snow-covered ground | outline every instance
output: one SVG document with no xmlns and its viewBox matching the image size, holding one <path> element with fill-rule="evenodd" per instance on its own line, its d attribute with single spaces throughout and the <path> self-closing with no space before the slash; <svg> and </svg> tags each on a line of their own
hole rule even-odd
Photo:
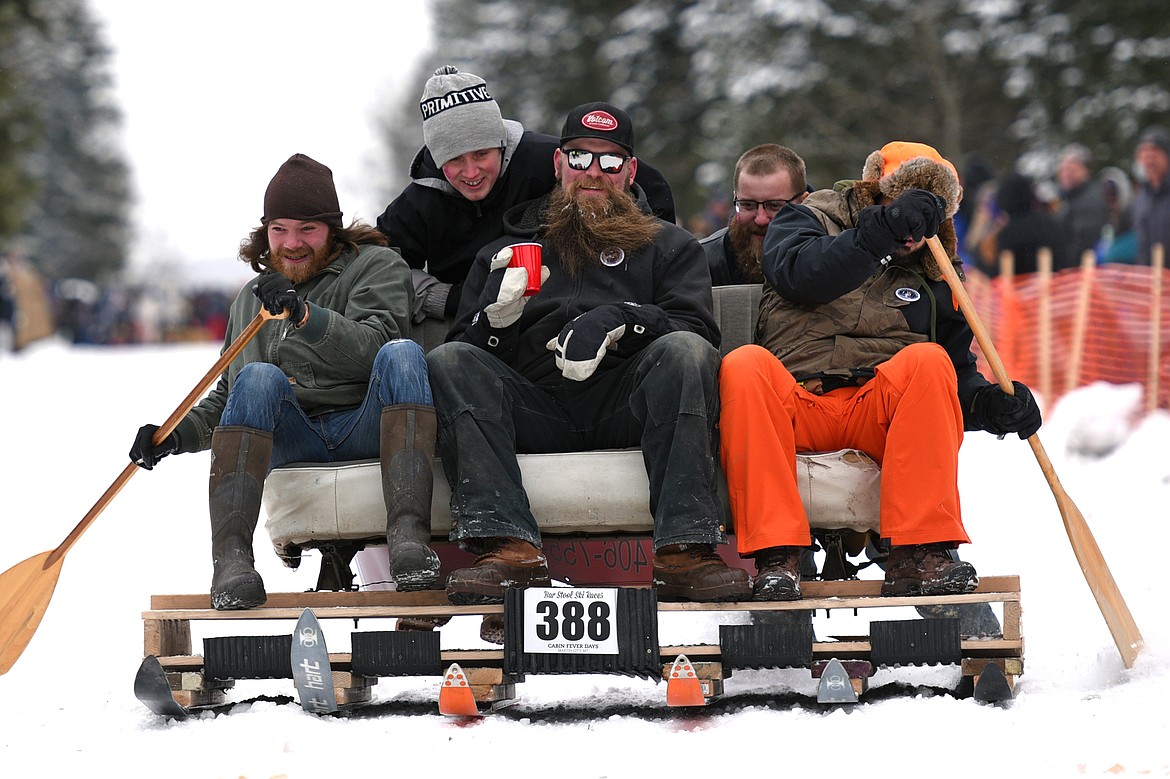
<svg viewBox="0 0 1170 779">
<path fill-rule="evenodd" d="M 383 776 L 424 771 L 434 776 L 597 777 L 706 776 L 736 772 L 813 776 L 1015 776 L 1170 775 L 1170 737 L 1165 696 L 1170 695 L 1170 630 L 1160 586 L 1170 501 L 1170 415 L 1135 416 L 1142 400 L 1134 388 L 1099 385 L 1078 390 L 1051 411 L 1040 435 L 1067 490 L 1087 519 L 1147 643 L 1133 670 L 1126 670 L 1071 551 L 1050 490 L 1026 442 L 970 433 L 962 450 L 960 476 L 965 518 L 974 543 L 962 552 L 984 574 L 1021 575 L 1026 668 L 1010 706 L 986 706 L 942 693 L 959 678 L 955 668 L 880 670 L 861 704 L 829 711 L 815 705 L 815 682 L 802 670 L 738 672 L 726 682 L 726 695 L 710 710 L 685 715 L 664 707 L 665 685 L 610 676 L 531 676 L 517 688 L 519 703 L 469 726 L 443 717 L 425 702 L 437 699 L 439 677 L 380 681 L 375 695 L 388 704 L 349 718 L 320 718 L 301 712 L 288 681 L 239 681 L 231 697 L 283 696 L 177 722 L 160 721 L 134 698 L 131 684 L 142 655 L 141 613 L 154 593 L 204 592 L 210 579 L 206 499 L 207 453 L 168 458 L 153 472 L 137 473 L 68 554 L 48 612 L 22 657 L 0 681 L 0 771 L 4 776 L 235 777 Z M 18 355 L 0 354 L 0 467 L 6 540 L 0 548 L 0 571 L 59 544 L 122 470 L 135 432 L 143 422 L 161 423 L 218 357 L 214 345 L 80 349 L 49 341 Z M 258 561 L 270 592 L 307 590 L 316 583 L 316 554 L 296 572 L 281 567 L 261 531 L 257 539 Z M 660 627 L 664 644 L 717 640 L 717 618 L 673 616 Z M 480 647 L 477 619 L 459 617 L 443 630 L 443 647 Z M 324 624 L 331 651 L 346 651 L 351 624 Z M 852 616 L 817 617 L 817 632 L 841 632 Z M 253 623 L 262 634 L 292 629 L 292 623 Z M 387 628 L 364 620 L 359 630 Z M 596 714 L 567 717 L 564 708 Z M 194 624 L 196 646 L 205 634 Z"/>
</svg>

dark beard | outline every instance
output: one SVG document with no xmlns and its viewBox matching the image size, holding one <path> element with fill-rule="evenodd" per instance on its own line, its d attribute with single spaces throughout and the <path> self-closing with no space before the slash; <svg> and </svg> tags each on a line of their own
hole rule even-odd
<svg viewBox="0 0 1170 779">
<path fill-rule="evenodd" d="M 628 191 L 615 188 L 607 180 L 579 179 L 567 191 L 559 185 L 551 192 L 543 238 L 554 246 L 562 266 L 571 278 L 576 278 L 584 268 L 601 264 L 601 252 L 616 248 L 631 256 L 648 246 L 660 232 L 661 224 L 658 219 L 642 211 Z M 605 196 L 576 197 L 577 189 L 585 183 L 605 188 Z"/>
<path fill-rule="evenodd" d="M 765 280 L 761 270 L 762 249 L 762 243 L 753 240 L 754 230 L 754 223 L 743 224 L 733 219 L 729 225 L 730 246 L 734 254 L 735 261 L 740 271 L 746 280 L 753 283 L 761 283 Z"/>
<path fill-rule="evenodd" d="M 933 264 L 933 259 L 930 255 L 930 251 L 928 246 L 925 244 L 917 249 L 909 250 L 902 245 L 891 254 L 891 260 L 889 264 L 910 268 L 925 267 L 924 264 L 930 256 L 930 260 Z"/>
<path fill-rule="evenodd" d="M 312 259 L 309 263 L 301 265 L 290 265 L 286 260 L 284 251 L 270 254 L 267 264 L 270 268 L 283 274 L 295 284 L 309 279 L 331 263 L 341 249 L 331 244 L 313 251 Z"/>
</svg>

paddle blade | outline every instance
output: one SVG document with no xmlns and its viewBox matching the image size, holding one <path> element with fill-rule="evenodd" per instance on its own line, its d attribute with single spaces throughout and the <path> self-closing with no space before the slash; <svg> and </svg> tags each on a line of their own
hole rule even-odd
<svg viewBox="0 0 1170 779">
<path fill-rule="evenodd" d="M 50 565 L 46 566 L 51 550 L 17 564 L 0 575 L 0 675 L 6 674 L 20 657 L 39 625 L 51 598 L 61 571 L 63 556 L 59 557 Z"/>
</svg>

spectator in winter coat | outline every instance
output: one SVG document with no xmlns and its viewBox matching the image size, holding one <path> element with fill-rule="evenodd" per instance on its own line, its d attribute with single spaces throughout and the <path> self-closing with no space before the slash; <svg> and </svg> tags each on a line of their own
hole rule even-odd
<svg viewBox="0 0 1170 779">
<path fill-rule="evenodd" d="M 1005 251 L 1012 253 L 1015 274 L 1036 273 L 1038 266 L 1038 251 L 1043 248 L 1051 250 L 1053 271 L 1078 266 L 1080 258 L 1069 252 L 1068 233 L 1063 231 L 1056 218 L 1046 209 L 1037 196 L 1033 179 L 1027 175 L 1015 173 L 1007 176 L 1001 181 L 996 196 L 996 202 L 1004 222 L 996 236 L 997 257 Z M 989 269 L 989 275 L 995 276 L 998 271 L 998 263 L 994 269 Z"/>
<path fill-rule="evenodd" d="M 653 575 L 660 599 L 706 601 L 742 599 L 751 593 L 747 572 L 728 567 L 713 549 L 725 540 L 721 506 L 717 495 L 713 431 L 717 411 L 718 331 L 713 313 L 710 279 L 699 244 L 690 233 L 652 215 L 638 184 L 633 125 L 626 112 L 606 103 L 588 103 L 570 111 L 551 161 L 559 183 L 551 193 L 508 211 L 508 236 L 483 248 L 467 278 L 450 341 L 427 354 L 440 424 L 440 450 L 452 493 L 453 538 L 479 556 L 474 566 L 454 571 L 447 580 L 447 596 L 456 604 L 501 602 L 508 586 L 548 585 L 548 570 L 538 525 L 530 510 L 515 455 L 519 452 L 555 452 L 641 445 L 647 469 L 654 526 Z M 509 266 L 513 243 L 538 241 L 544 254 L 540 292 L 524 298 L 528 272 Z"/>
<path fill-rule="evenodd" d="M 252 540 L 260 509 L 264 482 L 270 469 L 295 461 L 326 462 L 381 457 L 391 571 L 400 590 L 430 589 L 438 579 L 439 559 L 429 547 L 435 417 L 422 348 L 409 339 L 411 288 L 409 268 L 378 231 L 357 221 L 345 228 L 330 169 L 299 153 L 282 164 L 265 191 L 262 222 L 241 245 L 239 256 L 261 275 L 241 290 L 230 308 L 225 350 L 264 308 L 273 314 L 288 311 L 288 321 L 267 321 L 223 374 L 216 387 L 161 441 L 154 441 L 159 427 L 150 423 L 140 429 L 129 454 L 133 462 L 149 471 L 166 455 L 211 449 L 210 504 L 213 570 L 210 599 L 215 609 L 249 609 L 267 601 L 263 581 L 255 569 Z"/>
<path fill-rule="evenodd" d="M 1164 255 L 1170 251 L 1170 132 L 1160 127 L 1153 127 L 1144 132 L 1137 147 L 1136 156 L 1139 172 L 1143 181 L 1134 200 L 1133 217 L 1138 240 L 1137 263 L 1147 265 L 1151 263 L 1153 245 L 1162 245 Z"/>
<path fill-rule="evenodd" d="M 1063 149 L 1059 161 L 1056 178 L 1060 193 L 1060 201 L 1056 217 L 1065 240 L 1069 262 L 1079 263 L 1085 251 L 1094 251 L 1102 229 L 1108 221 L 1108 212 L 1099 181 L 1094 179 L 1090 167 L 1093 158 L 1088 148 L 1081 144 L 1070 144 Z"/>
<path fill-rule="evenodd" d="M 1137 237 L 1133 225 L 1132 207 L 1134 190 L 1130 174 L 1118 167 L 1109 166 L 1102 169 L 1098 176 L 1108 215 L 1107 223 L 1103 227 L 1096 248 L 1098 263 L 1124 263 L 1133 264 L 1137 257 Z"/>
<path fill-rule="evenodd" d="M 961 519 L 957 483 L 958 454 L 965 428 L 1030 436 L 1041 426 L 1040 410 L 1025 385 L 1017 383 L 1011 396 L 979 374 L 971 348 L 972 334 L 923 239 L 937 234 L 952 261 L 959 265 L 953 221 L 962 193 L 954 167 L 931 146 L 894 141 L 866 158 L 862 179 L 813 193 L 801 204 L 782 208 L 769 226 L 763 249 L 764 294 L 755 344 L 742 347 L 725 356 L 720 371 L 720 448 L 740 555 L 756 558 L 755 599 L 769 601 L 801 598 L 799 558 L 812 539 L 796 481 L 795 453 L 857 448 L 882 465 L 880 533 L 890 546 L 881 593 L 885 595 L 920 595 L 970 592 L 979 584 L 975 568 L 952 553 L 956 546 L 969 540 Z"/>
<path fill-rule="evenodd" d="M 807 181 L 804 161 L 792 150 L 776 144 L 764 144 L 748 150 L 737 161 L 733 178 L 733 211 L 728 225 L 699 241 L 707 257 L 713 286 L 763 282 L 760 267 L 763 238 L 769 223 L 779 210 L 789 203 L 801 203 L 807 195 Z"/>
<path fill-rule="evenodd" d="M 525 130 L 520 123 L 504 119 L 483 78 L 448 66 L 439 67 L 425 85 L 421 101 L 424 143 L 411 165 L 411 182 L 377 219 L 377 226 L 411 266 L 416 296 L 412 313 L 417 324 L 427 317 L 446 319 L 455 316 L 463 282 L 479 249 L 504 235 L 503 214 L 511 207 L 548 193 L 557 181 L 550 161 L 559 141 L 555 137 Z M 668 183 L 655 168 L 643 164 L 638 178 L 656 215 L 668 221 L 675 221 L 673 197 Z"/>
</svg>

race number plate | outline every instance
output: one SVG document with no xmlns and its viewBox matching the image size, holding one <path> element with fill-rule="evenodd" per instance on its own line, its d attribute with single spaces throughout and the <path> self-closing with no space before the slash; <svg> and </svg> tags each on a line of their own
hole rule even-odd
<svg viewBox="0 0 1170 779">
<path fill-rule="evenodd" d="M 557 588 L 533 587 L 525 590 L 523 611 L 524 633 L 524 652 L 532 654 L 578 654 L 617 655 L 619 651 L 617 636 L 617 588 Z"/>
</svg>

